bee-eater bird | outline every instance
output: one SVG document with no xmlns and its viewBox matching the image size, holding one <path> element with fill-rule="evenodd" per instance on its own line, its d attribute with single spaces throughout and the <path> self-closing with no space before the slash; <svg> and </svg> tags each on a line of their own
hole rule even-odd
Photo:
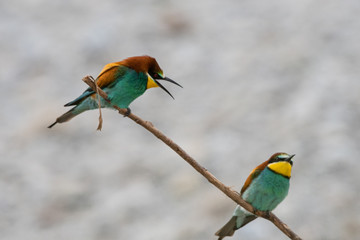
<svg viewBox="0 0 360 240">
<path fill-rule="evenodd" d="M 291 176 L 292 164 L 293 166 L 292 158 L 296 155 L 290 155 L 286 153 L 274 153 L 269 159 L 258 166 L 252 171 L 246 180 L 241 190 L 240 194 L 242 198 L 256 209 L 262 211 L 273 211 L 279 203 L 287 196 L 289 188 L 289 180 Z M 249 212 L 240 206 L 237 205 L 231 219 L 219 230 L 214 235 L 219 236 L 218 240 L 220 240 L 227 236 L 232 236 L 236 230 L 257 218 L 257 216 Z"/>
<path fill-rule="evenodd" d="M 112 105 L 116 105 L 120 108 L 127 108 L 127 114 L 130 114 L 129 104 L 144 93 L 147 89 L 155 87 L 160 87 L 173 98 L 169 91 L 162 85 L 157 80 L 164 80 L 182 87 L 182 86 L 164 75 L 162 70 L 155 59 L 149 56 L 137 56 L 133 57 L 130 57 L 121 61 L 107 64 L 102 70 L 96 80 L 97 84 L 107 95 L 112 104 L 107 103 L 102 97 L 100 103 L 101 107 L 112 108 Z M 47 127 L 49 128 L 53 127 L 56 123 L 62 123 L 68 121 L 77 115 L 85 111 L 98 108 L 98 103 L 95 92 L 89 87 L 79 97 L 64 106 L 76 106 L 57 118 L 55 122 Z"/>
</svg>

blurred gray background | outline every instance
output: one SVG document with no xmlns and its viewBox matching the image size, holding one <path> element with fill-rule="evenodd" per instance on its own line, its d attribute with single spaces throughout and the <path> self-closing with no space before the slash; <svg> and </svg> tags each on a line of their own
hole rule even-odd
<svg viewBox="0 0 360 240">
<path fill-rule="evenodd" d="M 1 140 L 0 151 L 0 239 L 55 240 L 170 239 L 175 240 L 216 239 L 214 234 L 231 216 L 235 203 L 209 183 L 168 147 L 135 123 L 111 110 L 103 110 L 104 123 L 102 131 L 97 133 L 98 111 L 87 112 L 64 124 L 57 125 L 52 129 L 45 128 L 67 109 L 62 106 L 81 94 L 87 87 L 80 79 L 87 74 L 97 76 L 105 64 L 131 56 L 147 54 L 156 58 L 166 74 L 184 86 L 165 85 L 175 97 L 175 101 L 160 89 L 151 89 L 131 104 L 132 112 L 151 122 L 181 146 L 201 164 L 227 185 L 238 191 L 251 170 L 275 152 L 280 151 L 296 154 L 289 195 L 273 212 L 304 239 L 360 239 L 360 147 L 360 19 L 360 0 L 289 1 L 285 0 L 265 1 L 199 1 L 152 0 L 142 1 L 75 1 L 15 0 L 0 2 L 0 60 L 1 100 L 0 123 Z M 288 239 L 271 222 L 258 219 L 237 232 L 232 239 Z"/>
</svg>

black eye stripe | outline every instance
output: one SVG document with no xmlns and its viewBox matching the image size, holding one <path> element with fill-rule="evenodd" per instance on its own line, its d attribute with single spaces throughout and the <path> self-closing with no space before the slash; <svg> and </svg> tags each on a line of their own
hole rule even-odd
<svg viewBox="0 0 360 240">
<path fill-rule="evenodd" d="M 272 163 L 276 161 L 276 158 L 271 158 L 273 159 L 270 159 L 269 163 Z"/>
<path fill-rule="evenodd" d="M 288 161 L 286 160 L 290 157 L 286 155 L 279 155 L 277 156 L 276 156 L 270 159 L 269 163 L 284 161 Z"/>
</svg>

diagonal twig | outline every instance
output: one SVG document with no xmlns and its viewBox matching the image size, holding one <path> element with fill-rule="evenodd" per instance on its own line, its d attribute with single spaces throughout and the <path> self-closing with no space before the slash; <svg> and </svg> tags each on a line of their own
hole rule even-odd
<svg viewBox="0 0 360 240">
<path fill-rule="evenodd" d="M 220 181 L 205 168 L 201 166 L 198 162 L 185 152 L 181 147 L 166 136 L 159 130 L 153 126 L 152 122 L 145 121 L 131 112 L 127 117 L 128 117 L 146 129 L 162 141 L 177 153 L 181 157 L 187 162 L 197 171 L 202 175 L 211 183 L 220 190 L 226 195 L 238 204 L 250 212 L 254 213 L 256 215 L 266 219 L 272 222 L 276 226 L 285 234 L 291 239 L 301 240 L 301 238 L 294 232 L 284 223 L 275 215 L 271 212 L 266 212 L 255 210 L 251 205 L 241 198 L 240 194 L 225 185 Z M 87 84 L 95 91 L 97 90 L 99 95 L 111 104 L 105 92 L 98 88 L 97 87 L 91 76 L 85 76 L 82 80 Z M 114 105 L 113 106 L 118 112 L 126 117 L 127 109 L 122 109 Z"/>
</svg>

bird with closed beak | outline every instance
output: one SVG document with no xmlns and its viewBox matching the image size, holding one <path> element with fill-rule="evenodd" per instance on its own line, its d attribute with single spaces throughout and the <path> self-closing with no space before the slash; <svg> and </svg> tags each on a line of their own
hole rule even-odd
<svg viewBox="0 0 360 240">
<path fill-rule="evenodd" d="M 271 211 L 275 209 L 278 204 L 284 200 L 288 193 L 289 187 L 289 180 L 291 176 L 291 172 L 293 163 L 292 158 L 296 155 L 291 155 L 281 152 L 272 155 L 269 159 L 258 166 L 252 171 L 246 180 L 241 190 L 240 194 L 242 198 L 256 209 L 262 211 Z M 238 204 L 230 220 L 219 230 L 214 235 L 219 236 L 218 240 L 220 240 L 227 236 L 232 236 L 236 230 L 257 218 L 257 216 L 249 212 L 240 206 Z"/>
<path fill-rule="evenodd" d="M 182 87 L 181 85 L 165 76 L 155 58 L 148 56 L 137 56 L 127 58 L 121 61 L 107 64 L 102 70 L 96 80 L 97 85 L 107 94 L 111 104 L 107 103 L 102 97 L 100 103 L 101 107 L 111 108 L 113 109 L 112 105 L 116 105 L 120 108 L 127 108 L 127 114 L 130 114 L 129 104 L 143 94 L 147 89 L 155 87 L 160 87 L 173 98 L 171 94 L 164 86 L 159 83 L 159 80 L 167 81 Z M 74 106 L 73 108 L 56 119 L 56 121 L 47 128 L 52 128 L 55 124 L 66 122 L 81 113 L 85 111 L 98 108 L 98 103 L 94 89 L 88 88 L 76 99 L 64 105 L 67 106 Z"/>
</svg>

